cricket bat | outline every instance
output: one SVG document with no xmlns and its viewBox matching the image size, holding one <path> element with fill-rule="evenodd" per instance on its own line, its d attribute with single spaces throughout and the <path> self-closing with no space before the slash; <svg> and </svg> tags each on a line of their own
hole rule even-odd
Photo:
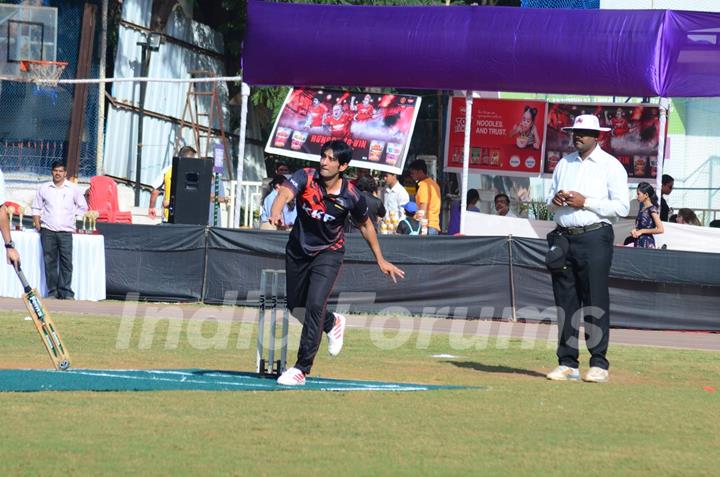
<svg viewBox="0 0 720 477">
<path fill-rule="evenodd" d="M 70 358 L 60 335 L 52 319 L 44 306 L 40 300 L 40 296 L 38 292 L 30 286 L 19 264 L 16 271 L 24 290 L 23 300 L 44 345 L 56 369 L 64 371 L 70 367 Z"/>
</svg>

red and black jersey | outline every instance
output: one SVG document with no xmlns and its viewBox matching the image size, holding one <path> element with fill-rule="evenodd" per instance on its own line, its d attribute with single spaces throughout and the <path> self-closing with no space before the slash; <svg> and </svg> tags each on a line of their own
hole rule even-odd
<svg viewBox="0 0 720 477">
<path fill-rule="evenodd" d="M 327 112 L 328 110 L 327 106 L 322 103 L 317 105 L 311 106 L 307 115 L 311 118 L 310 123 L 310 127 L 322 127 L 323 117 Z"/>
<path fill-rule="evenodd" d="M 338 119 L 333 116 L 326 117 L 325 123 L 330 129 L 331 136 L 334 138 L 343 139 L 350 135 L 350 128 L 352 120 L 352 115 L 347 113 L 343 113 Z"/>
<path fill-rule="evenodd" d="M 350 182 L 343 178 L 340 193 L 336 195 L 327 193 L 317 170 L 312 168 L 307 168 L 296 171 L 283 185 L 292 191 L 297 201 L 297 219 L 291 232 L 287 251 L 294 255 L 314 256 L 325 250 L 337 250 L 344 251 L 345 238 L 344 233 L 345 218 L 350 214 L 356 223 L 363 223 L 368 217 L 368 208 L 364 197 Z"/>
<path fill-rule="evenodd" d="M 361 104 L 357 106 L 356 120 L 360 121 L 364 121 L 368 120 L 372 118 L 374 114 L 374 108 L 372 104 L 365 105 Z"/>
<path fill-rule="evenodd" d="M 617 118 L 615 117 L 611 119 L 612 132 L 614 136 L 619 137 L 624 135 L 629 132 L 629 125 L 628 121 L 624 118 Z"/>
</svg>

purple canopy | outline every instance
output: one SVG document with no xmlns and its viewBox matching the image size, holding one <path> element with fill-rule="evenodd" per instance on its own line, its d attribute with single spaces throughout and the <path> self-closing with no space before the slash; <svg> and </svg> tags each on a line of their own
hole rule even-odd
<svg viewBox="0 0 720 477">
<path fill-rule="evenodd" d="M 401 88 L 506 91 L 597 95 L 686 97 L 720 96 L 720 14 L 664 10 L 596 10 L 528 9 L 500 7 L 374 7 L 270 3 L 250 0 L 243 58 L 244 79 L 247 83 L 259 85 L 396 87 Z"/>
</svg>

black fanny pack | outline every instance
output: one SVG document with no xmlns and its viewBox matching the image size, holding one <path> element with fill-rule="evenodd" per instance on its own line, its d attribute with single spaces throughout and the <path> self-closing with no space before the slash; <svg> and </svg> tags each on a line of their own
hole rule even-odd
<svg viewBox="0 0 720 477">
<path fill-rule="evenodd" d="M 548 269 L 552 272 L 558 272 L 563 271 L 566 267 L 567 256 L 569 249 L 569 240 L 557 230 L 552 230 L 547 236 L 547 240 L 549 248 L 546 254 L 545 263 Z"/>
</svg>

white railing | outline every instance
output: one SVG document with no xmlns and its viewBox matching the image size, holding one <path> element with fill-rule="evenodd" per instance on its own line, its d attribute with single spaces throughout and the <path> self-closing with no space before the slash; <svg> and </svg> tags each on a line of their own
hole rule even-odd
<svg viewBox="0 0 720 477">
<path fill-rule="evenodd" d="M 240 204 L 241 210 L 240 223 L 240 227 L 258 228 L 259 224 L 255 223 L 255 218 L 259 217 L 262 204 L 262 187 L 263 185 L 261 181 L 243 181 L 241 184 L 241 191 Z M 236 181 L 231 181 L 230 184 L 231 197 L 230 195 L 229 214 L 230 218 L 234 217 L 234 212 Z"/>
</svg>

